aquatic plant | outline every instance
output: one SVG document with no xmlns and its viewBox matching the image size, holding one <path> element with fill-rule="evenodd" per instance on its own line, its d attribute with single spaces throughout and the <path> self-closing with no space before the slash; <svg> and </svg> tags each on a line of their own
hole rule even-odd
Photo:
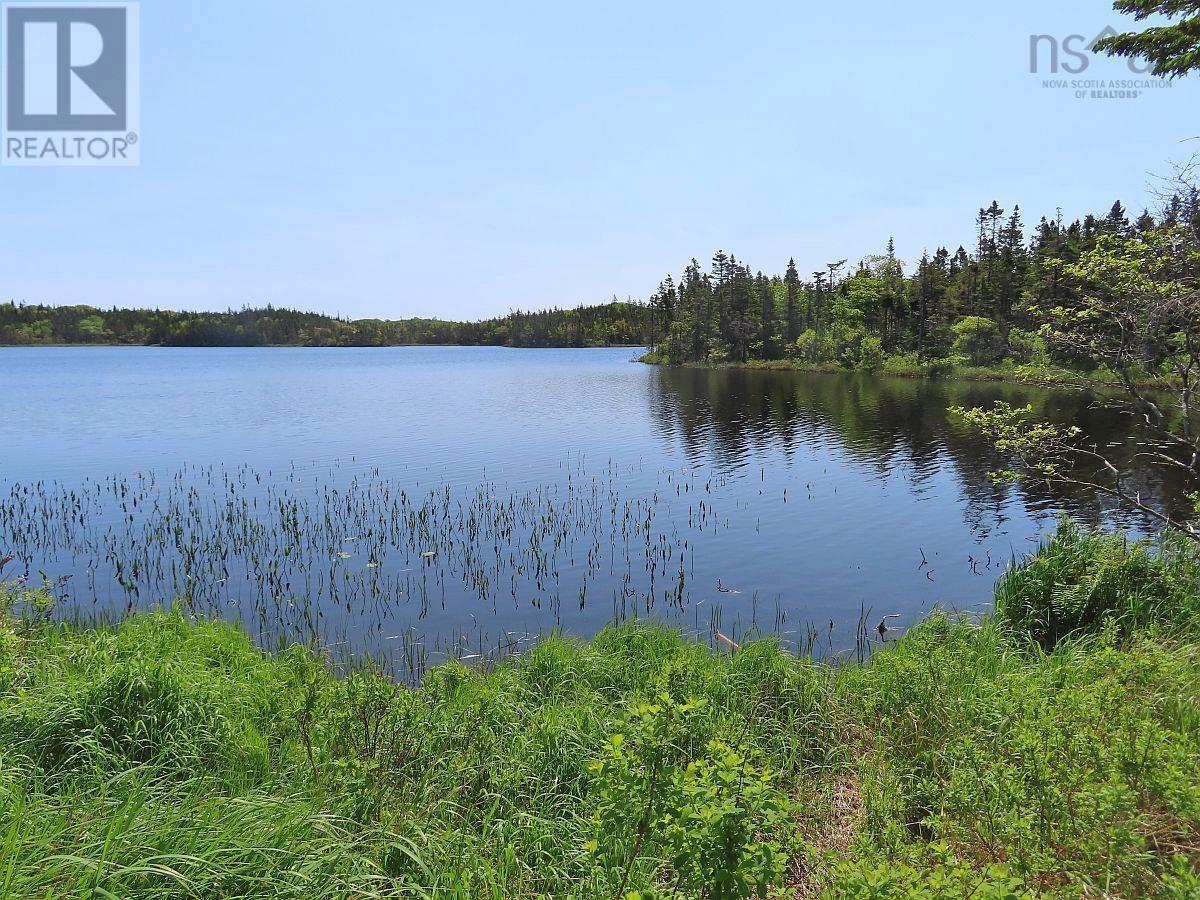
<svg viewBox="0 0 1200 900">
<path fill-rule="evenodd" d="M 221 615 L 260 635 L 265 645 L 296 641 L 343 649 L 343 655 L 385 656 L 412 681 L 418 680 L 432 658 L 499 658 L 533 639 L 531 633 L 478 627 L 482 616 L 520 622 L 523 608 L 546 631 L 563 624 L 565 613 L 604 603 L 611 621 L 653 614 L 660 618 L 692 609 L 700 631 L 720 624 L 720 609 L 690 607 L 696 538 L 724 526 L 711 498 L 716 476 L 667 470 L 648 493 L 625 493 L 613 465 L 596 474 L 574 466 L 561 482 L 517 489 L 486 481 L 473 486 L 401 484 L 375 470 L 347 475 L 334 466 L 322 476 L 291 468 L 283 473 L 198 466 L 165 477 L 149 471 L 68 486 L 57 483 L 12 484 L 0 501 L 0 537 L 26 579 L 60 577 L 61 612 L 83 623 L 176 601 L 193 616 Z M 444 632 L 416 625 L 450 606 L 456 623 L 475 623 Z"/>
</svg>

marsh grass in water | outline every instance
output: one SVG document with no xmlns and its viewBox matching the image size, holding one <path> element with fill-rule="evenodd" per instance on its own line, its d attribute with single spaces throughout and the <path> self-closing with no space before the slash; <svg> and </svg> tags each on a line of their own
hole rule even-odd
<svg viewBox="0 0 1200 900">
<path fill-rule="evenodd" d="M 287 470 L 274 474 L 249 468 L 188 467 L 165 477 L 150 471 L 69 485 L 47 482 L 12 484 L 0 498 L 0 538 L 13 554 L 9 571 L 35 583 L 53 572 L 63 615 L 83 624 L 175 602 L 194 615 L 220 615 L 238 623 L 268 646 L 295 641 L 344 649 L 344 656 L 387 654 L 393 670 L 415 684 L 432 660 L 498 658 L 533 638 L 516 623 L 536 621 L 538 632 L 560 627 L 574 611 L 596 606 L 599 620 L 692 614 L 699 629 L 723 628 L 719 606 L 690 606 L 696 540 L 726 526 L 712 496 L 725 482 L 720 474 L 679 470 L 658 471 L 652 489 L 631 496 L 622 491 L 615 464 L 591 473 L 577 463 L 566 471 L 562 482 L 515 488 L 489 481 L 468 488 L 395 481 L 375 469 L 341 478 L 336 466 L 324 477 Z M 430 628 L 427 619 L 451 607 L 453 629 Z M 477 622 L 476 614 L 514 629 L 490 631 L 464 623 Z"/>
<path fill-rule="evenodd" d="M 665 628 L 628 622 L 585 642 L 552 636 L 521 657 L 481 670 L 455 661 L 433 668 L 418 689 L 401 688 L 368 667 L 334 676 L 326 659 L 301 646 L 265 654 L 233 625 L 172 612 L 134 614 L 111 626 L 80 627 L 47 619 L 44 598 L 23 588 L 6 589 L 0 644 L 0 895 L 7 897 L 454 897 L 779 896 L 972 898 L 1198 896 L 1200 856 L 1200 640 L 1195 613 L 1197 561 L 1185 547 L 1142 548 L 1068 529 L 1006 575 L 996 617 L 977 622 L 939 612 L 860 663 L 830 664 L 795 656 L 768 639 L 720 653 Z M 1054 608 L 1054 641 L 1045 640 L 1045 604 Z"/>
</svg>

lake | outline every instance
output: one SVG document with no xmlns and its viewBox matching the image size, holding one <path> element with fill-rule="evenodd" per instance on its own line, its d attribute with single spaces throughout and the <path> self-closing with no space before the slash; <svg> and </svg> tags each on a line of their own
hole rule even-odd
<svg viewBox="0 0 1200 900">
<path fill-rule="evenodd" d="M 974 611 L 987 608 L 995 579 L 1012 558 L 1029 552 L 1064 512 L 1090 524 L 1140 528 L 1089 492 L 995 485 L 987 475 L 999 462 L 980 441 L 947 421 L 947 406 L 1029 402 L 1049 420 L 1075 423 L 1131 466 L 1135 449 L 1124 419 L 1082 394 L 1020 386 L 781 372 L 674 369 L 636 365 L 634 349 L 518 350 L 504 348 L 206 349 L 72 347 L 0 349 L 4 418 L 0 457 L 0 556 L 15 554 L 4 576 L 54 581 L 65 613 L 89 619 L 177 601 L 199 614 L 217 613 L 248 625 L 266 644 L 299 639 L 388 660 L 415 677 L 427 665 L 454 655 L 471 659 L 504 653 L 553 628 L 587 636 L 617 617 L 646 616 L 672 621 L 705 637 L 775 632 L 797 647 L 835 653 L 847 649 L 886 613 L 902 627 L 939 605 Z M 1179 487 L 1149 468 L 1136 474 L 1141 491 L 1178 515 L 1187 512 Z"/>
</svg>

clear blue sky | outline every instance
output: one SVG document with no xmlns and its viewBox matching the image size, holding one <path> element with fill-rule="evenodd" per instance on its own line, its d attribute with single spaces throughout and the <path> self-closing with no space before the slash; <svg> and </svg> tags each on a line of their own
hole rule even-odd
<svg viewBox="0 0 1200 900">
<path fill-rule="evenodd" d="M 830 260 L 878 252 L 891 234 L 906 261 L 940 244 L 969 243 L 974 212 L 993 199 L 1022 206 L 1028 224 L 1060 205 L 1068 217 L 1105 209 L 1119 196 L 1132 209 L 1148 202 L 1148 177 L 1199 148 L 1200 76 L 1133 100 L 1077 100 L 1028 73 L 1029 33 L 1090 35 L 1124 20 L 1102 0 L 815 4 L 795 2 L 481 2 L 253 0 L 145 0 L 142 4 L 142 165 L 132 169 L 1 168 L 0 296 L 35 301 L 217 309 L 270 302 L 354 316 L 476 318 L 527 308 L 647 296 L 663 275 L 723 247 L 765 272 L 780 271 L 792 255 L 805 275 Z M 1102 60 L 1081 77 L 1131 77 L 1121 61 Z"/>
</svg>

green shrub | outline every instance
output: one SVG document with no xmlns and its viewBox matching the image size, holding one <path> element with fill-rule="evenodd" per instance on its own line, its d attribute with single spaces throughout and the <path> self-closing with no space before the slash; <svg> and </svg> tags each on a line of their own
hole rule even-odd
<svg viewBox="0 0 1200 900">
<path fill-rule="evenodd" d="M 1178 855 L 1172 859 L 1172 870 L 1163 878 L 1162 893 L 1164 900 L 1195 900 L 1200 897 L 1200 869 L 1193 861 L 1182 855 Z"/>
<path fill-rule="evenodd" d="M 1000 333 L 998 324 L 989 318 L 976 316 L 965 316 L 951 326 L 951 331 L 954 335 L 953 348 L 956 352 L 969 356 L 975 366 L 994 361 L 1000 353 Z"/>
<path fill-rule="evenodd" d="M 610 737 L 606 754 L 592 765 L 600 798 L 596 815 L 597 835 L 588 848 L 624 870 L 619 896 L 640 854 L 652 849 L 663 856 L 671 868 L 671 894 L 725 900 L 765 895 L 784 878 L 787 860 L 780 837 L 789 822 L 787 797 L 774 785 L 775 775 L 761 764 L 761 755 L 752 749 L 737 749 L 720 740 L 711 740 L 698 758 L 688 759 L 689 727 L 703 701 L 679 703 L 663 693 L 652 703 L 636 703 L 625 722 L 625 730 Z"/>
<path fill-rule="evenodd" d="M 855 368 L 864 371 L 873 372 L 880 368 L 884 360 L 884 351 L 881 340 L 877 335 L 867 334 L 862 337 L 857 349 L 857 358 L 855 362 Z"/>
<path fill-rule="evenodd" d="M 953 358 L 933 357 L 923 357 L 913 350 L 907 353 L 889 355 L 882 361 L 881 374 L 914 377 L 942 378 L 952 374 L 960 365 L 959 360 Z"/>
<path fill-rule="evenodd" d="M 1192 690 L 1193 679 L 1180 658 L 1148 644 L 1129 654 L 1109 645 L 1073 658 L 1068 649 L 1030 669 L 1008 675 L 964 710 L 955 727 L 916 772 L 931 807 L 925 823 L 940 839 L 968 848 L 980 863 L 1003 861 L 1029 885 L 1105 878 L 1111 894 L 1136 897 L 1153 879 L 1155 846 L 1182 843 L 1200 814 L 1200 764 L 1194 754 L 1194 741 L 1178 730 L 1169 712 L 1174 695 Z M 1153 809 L 1155 825 L 1150 827 L 1144 811 Z"/>
<path fill-rule="evenodd" d="M 945 846 L 932 846 L 929 855 L 931 859 L 914 862 L 903 860 L 872 861 L 868 860 L 842 860 L 833 869 L 830 886 L 821 894 L 822 900 L 1025 900 L 1033 897 L 1005 866 L 995 865 L 981 870 L 956 860 Z"/>
</svg>

